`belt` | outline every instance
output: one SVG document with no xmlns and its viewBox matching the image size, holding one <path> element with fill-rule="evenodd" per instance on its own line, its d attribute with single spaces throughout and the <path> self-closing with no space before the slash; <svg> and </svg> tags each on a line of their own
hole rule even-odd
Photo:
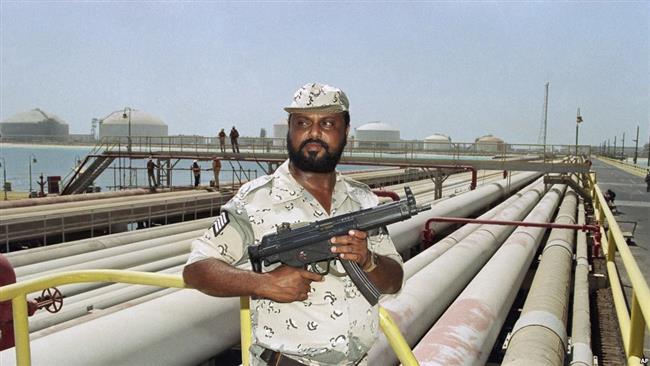
<svg viewBox="0 0 650 366">
<path fill-rule="evenodd" d="M 270 366 L 306 366 L 302 363 L 290 358 L 279 352 L 268 349 L 265 348 L 260 357 L 264 361 Z"/>
</svg>

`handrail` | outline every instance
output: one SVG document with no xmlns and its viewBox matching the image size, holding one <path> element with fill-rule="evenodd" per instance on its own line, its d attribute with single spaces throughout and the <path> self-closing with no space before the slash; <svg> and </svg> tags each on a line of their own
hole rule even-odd
<svg viewBox="0 0 650 366">
<path fill-rule="evenodd" d="M 12 300 L 13 311 L 16 361 L 18 366 L 26 366 L 31 365 L 31 355 L 29 337 L 27 302 L 27 295 L 44 289 L 73 283 L 94 282 L 112 282 L 178 288 L 186 288 L 181 276 L 177 275 L 121 270 L 79 270 L 52 274 L 0 287 L 0 302 Z M 415 366 L 419 365 L 406 341 L 386 310 L 380 307 L 380 327 L 385 334 L 402 364 L 408 366 Z M 240 313 L 244 315 L 241 320 L 242 358 L 244 366 L 248 366 L 248 347 L 244 347 L 251 342 L 250 315 L 247 298 L 242 298 L 240 302 Z"/>
<path fill-rule="evenodd" d="M 597 184 L 595 174 L 591 173 L 588 178 L 590 193 L 594 203 L 594 210 L 598 221 L 601 225 L 602 241 L 602 246 L 606 259 L 608 275 L 617 316 L 625 350 L 628 365 L 639 365 L 643 355 L 644 337 L 646 329 L 650 329 L 650 290 L 629 248 L 620 228 L 609 207 L 600 188 Z M 615 260 L 615 256 L 617 249 L 622 260 L 623 266 L 629 277 L 632 287 L 631 311 L 628 311 L 624 292 L 620 284 L 619 275 Z M 604 221 L 609 229 L 605 230 Z"/>
<path fill-rule="evenodd" d="M 649 168 L 644 168 L 637 164 L 634 164 L 602 156 L 598 156 L 598 159 L 605 163 L 612 165 L 621 169 L 631 174 L 641 177 L 645 177 Z"/>
</svg>

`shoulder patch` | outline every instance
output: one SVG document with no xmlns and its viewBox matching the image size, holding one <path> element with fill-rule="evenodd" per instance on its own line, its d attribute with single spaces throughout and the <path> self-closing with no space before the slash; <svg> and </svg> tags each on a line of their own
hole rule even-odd
<svg viewBox="0 0 650 366">
<path fill-rule="evenodd" d="M 229 220 L 227 211 L 222 211 L 220 215 L 218 216 L 217 217 L 213 224 L 211 228 L 215 237 L 223 230 L 230 221 Z"/>
</svg>

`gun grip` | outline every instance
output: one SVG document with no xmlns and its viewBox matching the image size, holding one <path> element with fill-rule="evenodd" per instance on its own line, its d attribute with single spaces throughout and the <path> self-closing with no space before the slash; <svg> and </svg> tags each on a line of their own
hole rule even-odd
<svg viewBox="0 0 650 366">
<path fill-rule="evenodd" d="M 373 306 L 377 304 L 381 293 L 377 287 L 369 279 L 366 274 L 356 262 L 352 261 L 339 259 L 350 278 L 368 302 Z"/>
</svg>

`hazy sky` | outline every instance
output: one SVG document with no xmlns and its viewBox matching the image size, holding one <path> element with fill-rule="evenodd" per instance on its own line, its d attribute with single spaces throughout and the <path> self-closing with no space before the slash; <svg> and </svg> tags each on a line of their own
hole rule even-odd
<svg viewBox="0 0 650 366">
<path fill-rule="evenodd" d="M 255 135 L 287 117 L 281 107 L 289 104 L 293 91 L 306 82 L 318 81 L 341 87 L 350 99 L 353 128 L 370 121 L 382 121 L 400 129 L 403 139 L 420 139 L 437 132 L 448 134 L 455 141 L 472 141 L 479 135 L 495 134 L 512 143 L 536 143 L 543 114 L 544 84 L 550 82 L 548 142 L 574 144 L 576 111 L 579 106 L 585 122 L 581 125 L 581 142 L 596 144 L 626 131 L 626 145 L 630 146 L 637 125 L 641 125 L 641 141 L 647 141 L 650 123 L 650 2 L 319 2 L 133 2 L 119 1 L 68 2 L 2 1 L 0 7 L 1 56 L 0 75 L 0 120 L 36 107 L 57 115 L 70 124 L 71 133 L 89 133 L 92 118 L 101 118 L 125 105 L 157 115 L 169 125 L 169 134 L 213 134 L 220 128 L 237 125 L 243 135 Z"/>
</svg>

